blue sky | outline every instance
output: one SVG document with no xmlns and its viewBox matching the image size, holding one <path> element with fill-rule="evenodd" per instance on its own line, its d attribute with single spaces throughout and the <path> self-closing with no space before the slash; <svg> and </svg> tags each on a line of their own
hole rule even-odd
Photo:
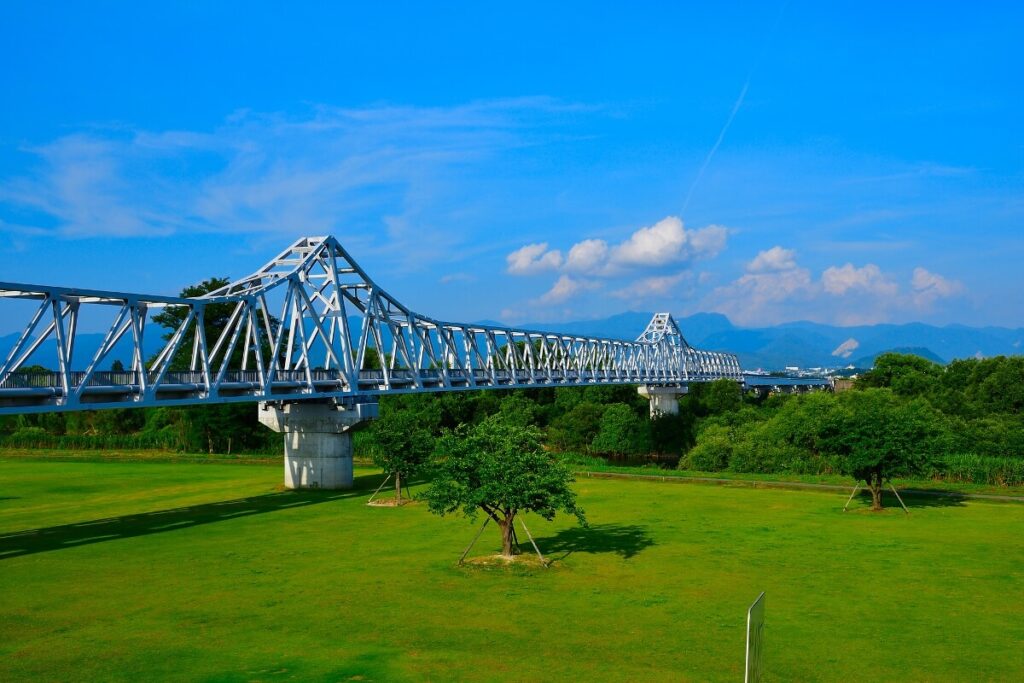
<svg viewBox="0 0 1024 683">
<path fill-rule="evenodd" d="M 560 3 L 382 5 L 219 3 L 4 3 L 0 11 L 0 279 L 168 294 L 211 275 L 244 276 L 303 234 L 334 234 L 386 289 L 423 313 L 459 320 L 551 321 L 600 317 L 625 310 L 720 311 L 744 326 L 806 319 L 839 324 L 916 321 L 1022 326 L 1021 264 L 1024 251 L 1024 58 L 1019 39 L 1024 17 L 1020 3 L 791 3 L 766 4 Z"/>
</svg>

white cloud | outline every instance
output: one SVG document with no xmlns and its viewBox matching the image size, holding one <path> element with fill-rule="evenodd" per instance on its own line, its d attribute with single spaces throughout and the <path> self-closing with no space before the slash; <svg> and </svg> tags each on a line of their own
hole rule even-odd
<svg viewBox="0 0 1024 683">
<path fill-rule="evenodd" d="M 584 280 L 574 279 L 567 275 L 563 274 L 555 283 L 550 290 L 543 294 L 538 300 L 542 303 L 549 304 L 562 302 L 572 297 L 585 290 L 597 287 L 596 283 L 592 283 Z"/>
<path fill-rule="evenodd" d="M 785 249 L 779 246 L 775 246 L 770 249 L 759 252 L 755 258 L 747 265 L 746 270 L 752 273 L 780 271 L 785 270 L 790 270 L 796 267 L 795 254 L 794 250 Z"/>
<path fill-rule="evenodd" d="M 719 225 L 710 225 L 690 232 L 690 255 L 694 258 L 714 258 L 725 249 L 730 229 Z"/>
<path fill-rule="evenodd" d="M 675 217 L 668 217 L 651 226 L 638 229 L 625 241 L 614 248 L 612 252 L 612 258 L 617 263 L 626 265 L 647 266 L 662 265 L 678 259 L 686 243 L 687 237 L 681 220 Z"/>
<path fill-rule="evenodd" d="M 850 291 L 862 292 L 891 297 L 896 296 L 898 292 L 898 286 L 886 277 L 876 265 L 868 264 L 860 268 L 854 267 L 850 262 L 840 267 L 833 266 L 827 269 L 822 273 L 821 280 L 824 291 L 836 295 L 843 295 Z"/>
<path fill-rule="evenodd" d="M 658 266 L 701 257 L 714 257 L 724 248 L 728 233 L 726 228 L 714 225 L 693 231 L 687 231 L 679 217 L 669 216 L 651 226 L 638 229 L 626 240 L 611 250 L 611 260 L 613 264 L 625 266 Z"/>
<path fill-rule="evenodd" d="M 535 273 L 562 266 L 566 272 L 602 277 L 621 275 L 633 269 L 651 268 L 716 256 L 724 249 L 728 238 L 729 230 L 723 226 L 711 225 L 695 230 L 687 230 L 679 218 L 670 216 L 650 226 L 639 228 L 621 243 L 610 245 L 604 239 L 586 239 L 572 245 L 563 261 L 558 250 L 547 251 L 547 243 L 527 245 L 508 255 L 509 272 L 517 274 Z"/>
<path fill-rule="evenodd" d="M 728 285 L 716 288 L 708 299 L 710 307 L 727 315 L 740 325 L 769 324 L 787 318 L 788 305 L 792 299 L 806 299 L 812 297 L 814 289 L 810 271 L 795 265 L 791 269 L 768 272 L 748 272 Z"/>
<path fill-rule="evenodd" d="M 690 270 L 673 274 L 656 274 L 669 265 L 717 255 L 725 246 L 730 230 L 713 224 L 698 230 L 686 230 L 678 217 L 668 217 L 651 226 L 640 228 L 619 244 L 611 245 L 604 239 L 586 239 L 574 244 L 563 258 L 562 253 L 545 242 L 524 245 L 506 256 L 507 272 L 517 275 L 526 275 L 561 269 L 562 274 L 550 289 L 534 301 L 543 304 L 560 303 L 587 290 L 602 287 L 593 278 L 619 279 L 644 268 L 655 273 L 619 288 L 611 294 L 617 298 L 634 299 L 669 296 L 686 279 L 696 278 Z M 703 274 L 701 282 L 707 282 L 711 275 Z"/>
<path fill-rule="evenodd" d="M 663 297 L 676 294 L 680 284 L 691 277 L 692 273 L 685 271 L 673 275 L 657 276 L 641 279 L 613 293 L 617 297 L 627 299 L 641 299 L 651 297 Z"/>
<path fill-rule="evenodd" d="M 920 307 L 928 307 L 938 299 L 951 297 L 961 293 L 964 289 L 963 284 L 958 281 L 948 279 L 936 273 L 931 272 L 922 267 L 914 268 L 911 284 L 914 303 Z"/>
<path fill-rule="evenodd" d="M 861 345 L 855 338 L 849 338 L 838 346 L 830 355 L 846 359 L 850 357 L 855 350 Z"/>
<path fill-rule="evenodd" d="M 752 303 L 762 303 L 782 301 L 796 293 L 808 290 L 811 284 L 810 272 L 803 268 L 794 268 L 789 270 L 762 274 L 746 274 L 737 280 L 734 284 L 738 289 L 748 291 L 752 296 Z"/>
<path fill-rule="evenodd" d="M 16 172 L 0 176 L 0 208 L 11 207 L 16 215 L 33 215 L 35 225 L 21 226 L 51 235 L 79 237 L 140 236 L 199 233 L 274 234 L 338 234 L 347 241 L 386 242 L 391 254 L 415 253 L 422 262 L 425 248 L 443 256 L 457 240 L 447 231 L 432 228 L 423 214 L 447 217 L 449 188 L 460 169 L 524 144 L 545 141 L 545 127 L 558 123 L 561 114 L 575 107 L 541 97 L 476 102 L 452 107 L 375 106 L 357 109 L 314 107 L 297 116 L 240 111 L 212 129 L 155 131 L 115 127 L 78 132 L 23 150 L 35 160 Z M 384 217 L 385 231 L 367 224 L 367 216 Z"/>
<path fill-rule="evenodd" d="M 526 245 L 506 256 L 507 272 L 517 275 L 528 275 L 556 269 L 562 264 L 561 253 L 557 250 L 548 250 L 548 242 Z"/>
<path fill-rule="evenodd" d="M 869 265 L 859 269 L 850 265 L 826 269 L 820 280 L 813 278 L 809 269 L 799 266 L 794 250 L 776 246 L 760 252 L 746 265 L 744 274 L 728 285 L 716 288 L 704 303 L 706 307 L 726 313 L 738 323 L 747 325 L 774 324 L 787 320 L 813 319 L 844 324 L 876 322 L 886 319 L 891 308 L 899 303 L 892 300 L 897 287 L 882 275 L 876 266 Z M 835 305 L 835 300 L 822 295 L 842 293 L 855 289 L 862 290 L 869 296 L 858 298 L 856 314 Z M 849 340 L 837 350 L 840 354 L 852 348 Z"/>
<path fill-rule="evenodd" d="M 599 288 L 598 282 L 569 275 L 606 278 L 618 278 L 638 269 L 657 269 L 671 264 L 717 255 L 725 246 L 729 232 L 725 227 L 713 225 L 697 230 L 686 230 L 678 217 L 668 217 L 651 226 L 640 228 L 619 244 L 611 246 L 604 239 L 585 239 L 573 245 L 564 258 L 559 250 L 550 249 L 547 242 L 527 244 L 506 256 L 508 273 L 525 275 L 560 269 L 564 272 L 548 291 L 535 301 L 545 304 L 559 303 L 575 296 L 585 290 Z M 690 271 L 675 274 L 655 275 L 637 280 L 613 292 L 613 296 L 626 299 L 638 299 L 669 296 L 685 279 L 694 277 Z M 706 273 L 701 283 L 708 281 Z"/>
<path fill-rule="evenodd" d="M 449 284 L 463 282 L 472 282 L 478 279 L 474 275 L 462 272 L 457 272 L 444 275 L 438 280 L 442 284 Z"/>
<path fill-rule="evenodd" d="M 744 325 L 773 324 L 787 320 L 807 319 L 846 325 L 874 324 L 892 319 L 894 314 L 917 312 L 939 299 L 954 296 L 963 291 L 963 284 L 920 268 L 914 270 L 910 291 L 902 291 L 898 284 L 874 263 L 858 267 L 850 263 L 826 268 L 818 279 L 812 278 L 809 270 L 800 266 L 793 250 L 777 246 L 759 253 L 746 265 L 744 274 L 726 286 L 716 288 L 704 301 L 704 307 L 727 314 L 737 322 Z M 859 346 L 857 340 L 850 338 L 833 350 L 833 356 L 848 358 Z"/>
<path fill-rule="evenodd" d="M 776 246 L 759 253 L 745 267 L 746 272 L 730 284 L 715 288 L 705 302 L 706 307 L 724 313 L 741 325 L 757 325 L 777 322 L 794 299 L 807 299 L 812 296 L 814 288 L 810 270 L 797 266 L 796 251 Z"/>
<path fill-rule="evenodd" d="M 569 250 L 565 264 L 566 269 L 575 272 L 594 273 L 605 266 L 609 249 L 606 241 L 599 239 L 588 239 L 577 243 Z"/>
</svg>

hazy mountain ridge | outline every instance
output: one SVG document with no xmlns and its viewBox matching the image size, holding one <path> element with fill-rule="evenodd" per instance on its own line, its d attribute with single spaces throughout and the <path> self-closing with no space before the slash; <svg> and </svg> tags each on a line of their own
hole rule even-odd
<svg viewBox="0 0 1024 683">
<path fill-rule="evenodd" d="M 711 350 L 737 353 L 744 368 L 780 369 L 787 366 L 814 367 L 842 367 L 876 357 L 880 353 L 898 349 L 909 350 L 932 359 L 946 361 L 977 356 L 1014 355 L 1024 353 L 1024 328 L 977 327 L 955 324 L 941 327 L 922 323 L 864 325 L 843 327 L 805 321 L 799 321 L 761 328 L 738 328 L 724 315 L 715 312 L 675 318 L 685 337 L 692 345 Z M 630 311 L 603 319 L 553 324 L 535 323 L 521 325 L 534 329 L 633 339 L 643 331 L 652 313 Z M 855 342 L 846 354 L 833 354 L 850 339 Z"/>
</svg>

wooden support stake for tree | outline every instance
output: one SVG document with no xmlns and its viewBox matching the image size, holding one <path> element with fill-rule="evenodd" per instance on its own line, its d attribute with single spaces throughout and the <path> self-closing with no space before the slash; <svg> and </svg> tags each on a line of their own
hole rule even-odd
<svg viewBox="0 0 1024 683">
<path fill-rule="evenodd" d="M 520 521 L 522 526 L 526 532 L 528 537 L 544 567 L 547 568 L 547 563 L 544 557 L 541 553 L 526 525 L 524 519 L 520 516 Z"/>
<path fill-rule="evenodd" d="M 469 545 L 465 550 L 459 560 L 458 565 L 462 565 L 466 557 L 479 538 L 485 528 L 490 520 L 490 516 L 487 516 L 483 524 Z"/>
<path fill-rule="evenodd" d="M 890 487 L 893 492 L 896 496 L 898 500 L 903 508 L 906 514 L 910 514 L 908 509 L 902 500 L 894 486 L 890 480 Z"/>
<path fill-rule="evenodd" d="M 375 497 L 389 480 L 390 480 L 392 475 L 388 473 L 388 475 L 378 488 L 375 491 L 371 496 L 367 503 L 368 504 L 372 503 L 372 502 Z"/>
<path fill-rule="evenodd" d="M 849 498 L 847 502 L 842 511 L 846 512 L 849 505 L 853 498 L 857 493 L 859 491 L 860 487 L 859 483 L 855 485 L 854 489 Z"/>
</svg>

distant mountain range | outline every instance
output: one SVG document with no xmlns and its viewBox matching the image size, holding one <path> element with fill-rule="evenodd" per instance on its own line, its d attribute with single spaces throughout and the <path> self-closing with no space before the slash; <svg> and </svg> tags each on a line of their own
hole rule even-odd
<svg viewBox="0 0 1024 683">
<path fill-rule="evenodd" d="M 943 363 L 954 359 L 981 356 L 1011 355 L 1024 353 L 1024 328 L 972 327 L 961 325 L 937 326 L 920 323 L 871 325 L 842 327 L 802 321 L 761 328 L 743 328 L 733 325 L 726 316 L 714 312 L 675 318 L 688 342 L 700 348 L 737 353 L 744 368 L 774 370 L 790 366 L 809 367 L 870 367 L 877 355 L 889 351 L 912 353 Z M 521 326 L 544 331 L 559 331 L 631 339 L 643 332 L 652 314 L 644 312 L 628 312 L 597 320 L 552 324 L 525 324 Z"/>
<path fill-rule="evenodd" d="M 788 366 L 833 368 L 849 366 L 870 367 L 877 355 L 889 351 L 912 353 L 940 362 L 978 356 L 986 357 L 1024 353 L 1024 328 L 1015 329 L 996 327 L 977 328 L 960 325 L 936 326 L 919 323 L 840 327 L 809 322 L 797 322 L 762 328 L 745 328 L 734 326 L 724 314 L 700 313 L 677 319 L 684 336 L 693 345 L 704 349 L 737 353 L 744 369 L 777 370 Z M 644 329 L 653 314 L 644 312 L 627 312 L 602 319 L 552 324 L 546 323 L 527 323 L 516 327 L 545 331 L 573 333 L 634 340 Z M 83 369 L 102 341 L 103 334 L 79 334 L 76 341 L 75 369 Z M 55 343 L 49 341 L 41 346 L 31 362 L 55 369 L 58 365 Z M 127 365 L 130 359 L 131 342 L 124 338 L 108 357 L 106 365 L 118 358 Z M 159 352 L 165 342 L 156 335 L 147 335 L 145 354 L 148 358 Z M 17 333 L 0 337 L 0 361 L 17 340 Z M 482 324 L 502 324 L 491 321 L 476 321 Z"/>
</svg>

